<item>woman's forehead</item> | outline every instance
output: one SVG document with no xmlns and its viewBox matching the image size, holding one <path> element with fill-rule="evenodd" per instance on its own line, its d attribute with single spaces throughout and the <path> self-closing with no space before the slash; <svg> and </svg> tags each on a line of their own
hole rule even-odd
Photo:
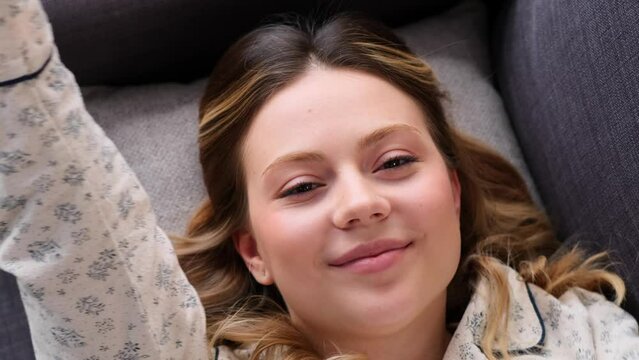
<svg viewBox="0 0 639 360">
<path fill-rule="evenodd" d="M 298 116 L 306 114 L 319 113 L 329 113 L 348 114 L 349 110 L 392 112 L 399 108 L 404 111 L 420 109 L 415 100 L 393 84 L 388 81 L 370 73 L 354 69 L 338 68 L 311 68 L 291 83 L 278 91 L 260 108 L 255 117 L 254 122 L 263 118 L 282 117 L 286 115 Z M 339 108 L 330 107 L 335 105 L 342 105 Z"/>
<path fill-rule="evenodd" d="M 263 152 L 265 147 L 295 147 L 312 144 L 315 139 L 324 143 L 343 138 L 339 135 L 349 134 L 349 139 L 355 141 L 379 129 L 395 125 L 409 126 L 427 132 L 423 110 L 413 98 L 392 84 L 376 76 L 360 71 L 348 69 L 319 68 L 311 70 L 275 94 L 261 108 L 255 116 L 245 140 L 245 152 Z"/>
</svg>

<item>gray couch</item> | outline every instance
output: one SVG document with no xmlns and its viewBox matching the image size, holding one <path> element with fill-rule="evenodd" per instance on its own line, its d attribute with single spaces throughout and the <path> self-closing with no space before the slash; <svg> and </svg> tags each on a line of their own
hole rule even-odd
<svg viewBox="0 0 639 360">
<path fill-rule="evenodd" d="M 418 1 L 396 0 L 390 5 L 373 5 L 358 1 L 317 8 L 310 2 L 279 1 L 242 3 L 241 8 L 229 1 L 184 0 L 87 2 L 79 6 L 68 1 L 43 1 L 51 21 L 63 62 L 74 72 L 81 85 L 87 108 L 122 152 L 149 194 L 160 225 L 168 232 L 182 233 L 191 212 L 205 196 L 197 155 L 197 104 L 213 62 L 233 40 L 259 23 L 265 14 L 289 10 L 305 13 L 345 8 L 365 11 L 393 26 L 415 51 L 432 65 L 453 100 L 446 107 L 455 125 L 478 136 L 506 156 L 522 172 L 537 202 L 547 210 L 560 236 L 568 246 L 579 240 L 591 250 L 612 249 L 617 269 L 627 281 L 628 293 L 624 308 L 639 318 L 639 69 L 639 4 L 633 0 L 570 2 L 516 0 Z M 14 278 L 0 273 L 0 359 L 33 359 L 27 325 Z"/>
</svg>

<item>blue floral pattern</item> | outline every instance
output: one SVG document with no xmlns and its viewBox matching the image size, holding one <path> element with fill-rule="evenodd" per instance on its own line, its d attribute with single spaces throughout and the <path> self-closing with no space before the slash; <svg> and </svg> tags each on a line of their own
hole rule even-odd
<svg viewBox="0 0 639 360">
<path fill-rule="evenodd" d="M 205 315 L 197 294 L 179 267 L 172 245 L 164 232 L 157 227 L 147 194 L 115 146 L 87 112 L 74 77 L 62 63 L 54 43 L 50 25 L 39 0 L 0 0 L 0 103 L 0 267 L 16 276 L 29 321 L 37 359 L 208 359 L 210 355 L 205 336 Z"/>
</svg>

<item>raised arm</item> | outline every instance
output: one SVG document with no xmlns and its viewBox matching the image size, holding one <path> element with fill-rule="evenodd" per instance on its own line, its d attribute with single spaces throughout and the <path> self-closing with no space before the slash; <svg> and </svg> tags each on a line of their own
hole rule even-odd
<svg viewBox="0 0 639 360">
<path fill-rule="evenodd" d="M 170 241 L 157 226 L 148 195 L 115 146 L 87 112 L 74 77 L 61 63 L 46 14 L 38 0 L 0 0 L 0 267 L 17 277 L 28 318 L 37 359 L 205 359 L 209 357 L 205 336 L 205 316 L 201 303 L 179 266 Z"/>
</svg>

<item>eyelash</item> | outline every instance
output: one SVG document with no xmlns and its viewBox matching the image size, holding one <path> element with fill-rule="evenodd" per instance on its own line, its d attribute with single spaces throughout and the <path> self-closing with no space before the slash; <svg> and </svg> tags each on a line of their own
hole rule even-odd
<svg viewBox="0 0 639 360">
<path fill-rule="evenodd" d="M 405 165 L 418 161 L 417 157 L 410 155 L 399 155 L 391 158 L 385 161 L 380 168 L 377 169 L 373 172 L 376 172 L 380 170 L 387 170 L 396 168 Z M 390 163 L 397 163 L 395 162 L 399 162 L 401 163 L 396 166 L 388 167 L 384 168 L 384 166 Z"/>
<path fill-rule="evenodd" d="M 302 181 L 297 183 L 289 188 L 283 191 L 278 197 L 281 198 L 300 195 L 325 185 L 309 182 Z M 382 170 L 392 170 L 405 165 L 418 161 L 417 157 L 410 155 L 398 155 L 400 156 L 395 156 L 385 161 L 382 166 L 377 169 L 372 173 Z M 396 166 L 383 167 L 392 163 Z"/>
</svg>

